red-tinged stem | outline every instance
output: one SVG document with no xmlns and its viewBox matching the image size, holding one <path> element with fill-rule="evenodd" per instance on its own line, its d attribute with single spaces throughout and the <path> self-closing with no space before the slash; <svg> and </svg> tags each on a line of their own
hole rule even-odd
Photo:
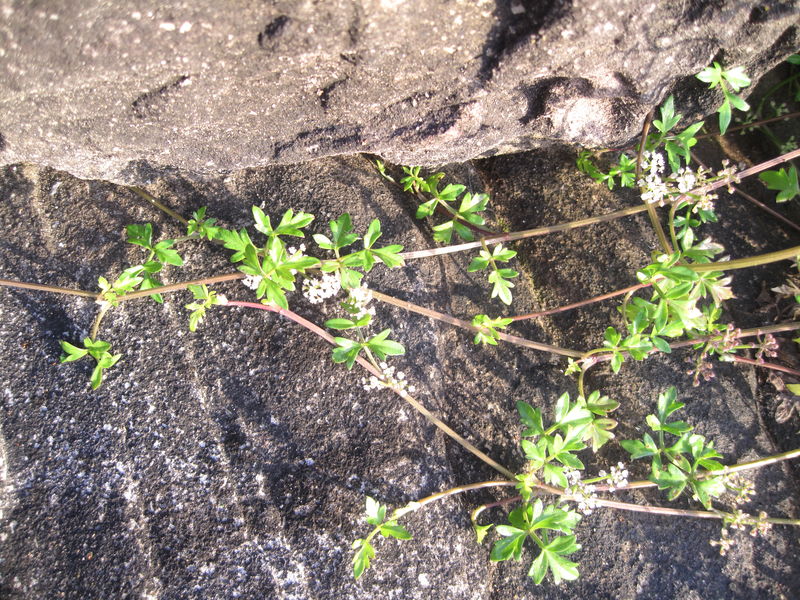
<svg viewBox="0 0 800 600">
<path fill-rule="evenodd" d="M 735 194 L 737 194 L 746 199 L 763 211 L 787 225 L 800 232 L 800 226 L 773 209 L 742 190 L 732 185 L 731 188 Z M 695 153 L 691 153 L 692 159 L 700 165 L 707 168 L 705 164 L 697 157 Z"/>
<path fill-rule="evenodd" d="M 800 112 L 794 112 L 783 115 L 757 121 L 747 124 L 740 125 L 733 127 L 731 127 L 726 130 L 726 134 L 740 130 L 757 127 L 773 122 L 797 117 L 800 116 Z M 697 140 L 719 135 L 721 134 L 718 131 L 716 132 L 712 132 L 695 136 Z"/>
<path fill-rule="evenodd" d="M 431 423 L 464 448 L 484 462 L 510 479 L 514 479 L 514 473 L 484 453 L 453 430 L 404 390 L 391 388 L 393 392 L 400 396 Z M 320 327 L 295 313 L 272 304 L 267 305 L 253 302 L 228 301 L 227 305 L 270 311 L 281 315 L 303 326 L 331 344 L 336 345 L 334 338 Z M 384 375 L 368 361 L 359 356 L 355 359 L 360 366 L 379 379 L 383 381 Z"/>
<path fill-rule="evenodd" d="M 394 305 L 409 311 L 477 333 L 485 331 L 469 323 L 446 314 L 411 303 L 373 290 L 373 297 L 377 300 Z M 538 350 L 575 358 L 582 358 L 585 354 L 576 350 L 568 349 L 538 342 L 534 342 L 520 337 L 498 332 L 499 339 L 513 344 Z"/>
<path fill-rule="evenodd" d="M 652 284 L 644 283 L 632 286 L 619 290 L 601 295 L 585 300 L 556 308 L 538 312 L 525 314 L 512 317 L 512 321 L 519 321 L 529 319 L 537 318 L 570 310 L 608 299 L 639 290 L 650 286 Z"/>
<path fill-rule="evenodd" d="M 800 378 L 800 371 L 772 363 L 760 361 L 740 356 L 731 356 L 730 358 L 732 362 L 741 363 L 778 371 L 793 375 L 794 376 Z"/>
</svg>

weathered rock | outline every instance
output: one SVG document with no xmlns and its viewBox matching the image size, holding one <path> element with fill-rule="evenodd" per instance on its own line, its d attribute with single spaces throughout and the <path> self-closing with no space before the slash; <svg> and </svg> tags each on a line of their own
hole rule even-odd
<svg viewBox="0 0 800 600">
<path fill-rule="evenodd" d="M 401 163 L 438 164 L 545 145 L 558 141 L 590 145 L 617 145 L 635 136 L 644 115 L 673 89 L 683 90 L 679 108 L 704 113 L 713 109 L 714 100 L 692 76 L 713 59 L 744 66 L 755 79 L 798 46 L 796 3 L 782 0 L 687 0 L 679 3 L 650 0 L 456 0 L 301 0 L 252 1 L 247 3 L 142 1 L 138 3 L 58 0 L 43 3 L 2 1 L 0 30 L 0 163 L 33 162 L 65 170 L 81 177 L 143 184 L 165 168 L 176 168 L 198 177 L 245 167 L 305 161 L 320 156 L 369 151 Z"/>
<path fill-rule="evenodd" d="M 777 526 L 767 540 L 741 535 L 741 543 L 724 558 L 707 542 L 719 536 L 719 523 L 598 510 L 579 525 L 581 580 L 536 587 L 525 574 L 533 557 L 528 547 L 523 562 L 494 565 L 488 561 L 489 543 L 475 545 L 468 510 L 498 496 L 478 492 L 435 503 L 408 519 L 414 541 L 379 541 L 375 566 L 358 582 L 352 581 L 350 542 L 368 531 L 361 512 L 366 493 L 394 506 L 455 485 L 497 478 L 497 474 L 443 436 L 393 394 L 363 391 L 358 370 L 332 364 L 326 344 L 292 322 L 262 312 L 216 307 L 195 334 L 186 331 L 188 292 L 166 295 L 165 307 L 146 300 L 127 302 L 107 316 L 100 335 L 125 355 L 96 393 L 88 390 L 89 360 L 59 366 L 59 339 L 78 340 L 85 334 L 98 307 L 89 300 L 2 287 L 0 299 L 0 596 L 10 600 L 36 598 L 358 599 L 487 600 L 502 598 L 719 598 L 792 597 L 800 587 L 800 561 L 795 530 Z M 112 277 L 145 254 L 122 240 L 124 225 L 153 220 L 158 235 L 178 236 L 181 229 L 125 188 L 35 167 L 8 167 L 0 172 L 0 277 L 94 290 L 98 275 Z M 380 304 L 376 320 L 407 347 L 407 356 L 393 358 L 418 386 L 418 398 L 491 456 L 515 470 L 523 468 L 515 401 L 533 402 L 550 415 L 557 396 L 575 388 L 560 359 L 515 346 L 475 347 L 468 333 Z M 655 241 L 646 217 L 640 216 L 517 244 L 519 270 L 513 310 L 489 299 L 486 278 L 466 271 L 471 256 L 460 254 L 414 261 L 399 270 L 374 269 L 367 278 L 372 288 L 467 319 L 478 311 L 498 315 L 548 308 L 631 284 Z M 374 217 L 382 218 L 385 243 L 403 243 L 409 251 L 432 246 L 429 227 L 414 220 L 412 198 L 384 182 L 364 159 L 353 157 L 249 170 L 199 183 L 175 175 L 147 188 L 185 216 L 203 204 L 226 226 L 246 226 L 251 204 L 262 204 L 273 217 L 290 207 L 316 213 L 312 231 L 324 232 L 327 221 L 349 210 L 359 231 Z M 720 363 L 715 381 L 694 389 L 685 374 L 687 352 L 625 365 L 617 376 L 598 366 L 586 383 L 620 401 L 621 436 L 637 437 L 657 395 L 670 385 L 678 385 L 686 417 L 730 459 L 752 459 L 798 446 L 797 419 L 787 421 L 784 437 L 771 437 L 772 413 L 761 414 L 763 397 L 751 367 Z M 473 189 L 490 188 L 495 216 L 515 230 L 614 211 L 625 198 L 574 173 L 574 153 L 551 151 L 494 158 L 450 173 Z M 582 350 L 600 345 L 604 328 L 620 321 L 613 302 L 513 326 L 515 334 Z M 748 205 L 720 199 L 720 224 L 707 227 L 735 256 L 780 249 L 798 242 Z M 797 486 L 788 467 L 776 465 L 755 473 L 758 498 L 748 509 L 778 516 L 797 516 Z M 727 303 L 737 324 L 755 327 L 767 318 L 753 312 L 755 293 L 778 282 L 779 267 L 736 274 L 736 300 Z M 166 273 L 170 282 L 233 270 L 224 251 L 205 243 L 186 246 L 187 267 Z M 334 301 L 315 307 L 293 293 L 291 307 L 316 322 L 339 315 Z M 611 444 L 598 455 L 581 453 L 591 473 L 626 457 Z M 648 490 L 620 494 L 627 502 L 660 504 L 664 495 Z M 242 285 L 231 283 L 214 287 L 234 301 L 253 298 Z M 646 476 L 644 461 L 633 461 L 632 474 Z"/>
</svg>

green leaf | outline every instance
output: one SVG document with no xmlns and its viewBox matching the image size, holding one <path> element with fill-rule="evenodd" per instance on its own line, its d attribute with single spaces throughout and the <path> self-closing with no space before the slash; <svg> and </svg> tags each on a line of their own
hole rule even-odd
<svg viewBox="0 0 800 600">
<path fill-rule="evenodd" d="M 367 496 L 365 500 L 365 507 L 366 519 L 369 524 L 376 526 L 380 525 L 384 521 L 387 508 L 372 497 Z"/>
<path fill-rule="evenodd" d="M 155 245 L 153 249 L 158 260 L 162 262 L 176 266 L 181 266 L 185 263 L 176 250 L 171 249 L 175 242 L 174 240 L 163 240 Z"/>
<path fill-rule="evenodd" d="M 366 233 L 363 239 L 364 248 L 366 249 L 371 248 L 374 243 L 381 235 L 381 231 L 380 222 L 378 219 L 374 219 L 370 224 Z"/>
<path fill-rule="evenodd" d="M 479 525 L 473 522 L 473 529 L 476 536 L 476 542 L 481 545 L 487 534 L 493 525 L 492 524 L 484 525 Z"/>
<path fill-rule="evenodd" d="M 412 537 L 410 533 L 406 529 L 406 528 L 393 522 L 381 526 L 379 532 L 385 537 L 389 537 L 402 540 L 411 539 Z"/>
<path fill-rule="evenodd" d="M 788 171 L 782 168 L 778 171 L 766 171 L 761 173 L 759 177 L 767 186 L 769 190 L 779 191 L 776 197 L 776 201 L 780 203 L 788 201 L 800 195 L 800 185 L 798 182 L 798 173 L 796 167 L 791 166 Z"/>
<path fill-rule="evenodd" d="M 379 359 L 383 360 L 386 355 L 401 355 L 405 353 L 405 349 L 402 344 L 385 338 L 391 333 L 391 329 L 386 329 L 369 339 L 366 344 L 378 357 Z"/>
<path fill-rule="evenodd" d="M 148 223 L 144 224 L 132 224 L 126 226 L 127 238 L 128 243 L 139 245 L 144 247 L 150 249 L 152 245 L 152 224 Z"/>
<path fill-rule="evenodd" d="M 726 132 L 731 120 L 732 112 L 730 103 L 727 98 L 725 100 L 718 110 L 719 116 L 719 124 L 720 134 L 724 135 Z"/>
<path fill-rule="evenodd" d="M 372 252 L 389 268 L 404 266 L 405 263 L 403 258 L 399 254 L 403 249 L 403 245 L 392 245 L 381 248 L 373 249 Z"/>
<path fill-rule="evenodd" d="M 332 329 L 345 330 L 353 328 L 357 326 L 355 322 L 349 319 L 341 318 L 335 318 L 326 321 L 324 326 Z"/>
<path fill-rule="evenodd" d="M 86 349 L 77 347 L 65 341 L 60 341 L 60 345 L 62 349 L 66 354 L 60 358 L 60 362 L 63 363 L 75 361 L 87 355 L 89 351 Z"/>
<path fill-rule="evenodd" d="M 521 436 L 526 437 L 535 436 L 544 434 L 543 422 L 541 412 L 538 408 L 534 408 L 529 404 L 522 401 L 517 401 L 516 407 L 520 415 L 521 423 L 527 428 Z"/>
<path fill-rule="evenodd" d="M 519 529 L 510 526 L 500 525 L 496 529 L 499 534 L 504 537 L 496 541 L 491 549 L 490 560 L 494 562 L 504 561 L 513 557 L 515 561 L 520 559 L 523 545 L 526 537 L 526 533 Z"/>
<path fill-rule="evenodd" d="M 425 202 L 417 207 L 415 218 L 420 219 L 425 218 L 431 215 L 435 210 L 438 203 L 438 198 L 434 198 L 430 200 Z"/>
<path fill-rule="evenodd" d="M 254 225 L 256 230 L 268 236 L 272 234 L 273 232 L 270 219 L 259 206 L 253 205 L 251 209 L 254 220 Z"/>
<path fill-rule="evenodd" d="M 354 541 L 354 547 L 357 551 L 353 560 L 353 574 L 355 579 L 358 579 L 370 565 L 370 560 L 375 557 L 375 552 L 372 546 L 364 539 Z"/>
<path fill-rule="evenodd" d="M 102 382 L 103 372 L 103 368 L 98 363 L 93 370 L 90 381 L 92 389 L 95 390 L 101 386 Z"/>
<path fill-rule="evenodd" d="M 563 580 L 571 581 L 579 578 L 578 564 L 565 558 L 560 554 L 570 554 L 581 547 L 574 543 L 574 536 L 562 536 L 554 540 L 547 547 L 543 548 L 541 552 L 533 562 L 528 574 L 532 578 L 536 584 L 540 584 L 544 579 L 549 569 L 555 583 L 558 584 Z M 563 538 L 567 539 L 572 537 L 571 541 L 575 548 L 568 551 L 559 551 L 552 549 L 552 545 Z"/>
</svg>

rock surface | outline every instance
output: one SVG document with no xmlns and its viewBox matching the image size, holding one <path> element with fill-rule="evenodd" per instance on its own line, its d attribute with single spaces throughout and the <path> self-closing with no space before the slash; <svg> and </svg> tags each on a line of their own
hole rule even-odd
<svg viewBox="0 0 800 600">
<path fill-rule="evenodd" d="M 0 287 L 0 595 L 5 599 L 53 598 L 342 599 L 497 600 L 509 598 L 792 598 L 800 587 L 796 531 L 777 527 L 767 540 L 747 537 L 724 558 L 707 542 L 719 536 L 718 523 L 598 510 L 579 525 L 581 579 L 575 583 L 537 587 L 525 576 L 530 560 L 496 566 L 488 561 L 488 547 L 475 544 L 467 515 L 474 506 L 498 498 L 488 493 L 464 495 L 433 505 L 408 519 L 414 541 L 381 541 L 373 568 L 358 582 L 352 581 L 350 542 L 368 531 L 361 517 L 365 493 L 394 506 L 450 486 L 497 478 L 497 474 L 437 432 L 393 394 L 364 392 L 359 373 L 331 363 L 327 345 L 292 323 L 262 312 L 214 309 L 195 335 L 186 331 L 186 293 L 167 295 L 164 308 L 147 301 L 126 303 L 108 315 L 100 335 L 125 355 L 96 393 L 89 390 L 87 360 L 58 366 L 59 339 L 79 340 L 87 331 L 97 307 L 86 300 Z M 143 253 L 122 241 L 125 224 L 153 221 L 158 235 L 178 236 L 180 229 L 125 188 L 36 167 L 14 166 L 0 170 L 0 276 L 92 290 L 99 275 L 113 277 Z M 376 318 L 407 346 L 408 355 L 394 360 L 417 383 L 419 399 L 491 456 L 516 470 L 523 465 L 515 401 L 538 403 L 550 415 L 557 396 L 575 388 L 560 359 L 514 346 L 474 348 L 467 333 L 381 304 Z M 416 249 L 432 246 L 429 226 L 414 220 L 411 199 L 381 179 L 362 157 L 241 171 L 200 184 L 177 175 L 160 179 L 147 189 L 184 215 L 204 204 L 227 226 L 246 226 L 251 203 L 276 216 L 289 207 L 317 214 L 312 230 L 322 232 L 327 221 L 348 210 L 360 230 L 375 216 L 382 219 L 385 241 Z M 617 377 L 598 367 L 587 382 L 620 401 L 621 435 L 638 436 L 659 392 L 677 384 L 687 418 L 730 460 L 751 459 L 798 446 L 797 420 L 786 423 L 786 437 L 772 438 L 773 415 L 763 410 L 763 395 L 751 367 L 719 364 L 716 381 L 694 389 L 685 374 L 687 353 L 626 365 Z M 547 308 L 629 285 L 656 241 L 642 216 L 521 243 L 514 313 Z M 609 212 L 634 201 L 576 175 L 573 152 L 553 151 L 502 157 L 448 170 L 454 180 L 492 193 L 495 218 L 516 230 Z M 466 271 L 469 255 L 413 261 L 398 271 L 373 270 L 368 279 L 375 289 L 466 319 L 477 312 L 504 314 L 505 307 L 487 299 L 486 281 Z M 787 247 L 798 242 L 750 206 L 720 199 L 721 223 L 708 231 L 736 256 Z M 614 302 L 515 326 L 516 334 L 582 350 L 600 345 L 604 327 L 618 321 Z M 757 472 L 758 501 L 749 510 L 798 517 L 797 471 L 784 464 Z M 738 274 L 730 314 L 743 327 L 765 322 L 751 300 L 763 282 L 780 283 L 780 267 Z M 168 273 L 170 282 L 232 270 L 222 249 L 199 243 L 186 249 L 187 267 Z M 291 305 L 316 322 L 338 315 L 333 303 L 319 309 L 296 297 Z M 610 446 L 597 457 L 585 457 L 594 470 L 625 458 Z M 661 503 L 658 493 L 628 492 L 621 499 L 638 503 Z M 217 286 L 232 299 L 248 299 L 249 291 L 237 283 Z M 631 466 L 636 477 L 646 475 L 642 464 Z"/>
<path fill-rule="evenodd" d="M 680 111 L 706 115 L 718 100 L 691 77 L 714 59 L 744 66 L 754 80 L 798 46 L 798 4 L 781 0 L 686 0 L 678 3 L 653 0 L 280 0 L 228 3 L 209 0 L 190 2 L 143 0 L 139 2 L 51 0 L 45 3 L 0 0 L 0 164 L 30 162 L 61 169 L 83 178 L 142 184 L 171 167 L 198 178 L 247 167 L 302 162 L 318 157 L 370 151 L 402 164 L 439 164 L 551 144 L 556 141 L 595 146 L 616 146 L 636 136 L 645 113 L 675 90 Z"/>
</svg>

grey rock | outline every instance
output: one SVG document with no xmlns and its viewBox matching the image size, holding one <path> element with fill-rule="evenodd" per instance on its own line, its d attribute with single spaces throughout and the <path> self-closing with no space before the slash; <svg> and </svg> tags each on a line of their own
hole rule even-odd
<svg viewBox="0 0 800 600">
<path fill-rule="evenodd" d="M 792 597 L 800 587 L 800 561 L 795 531 L 777 526 L 766 540 L 742 535 L 740 544 L 724 558 L 707 542 L 719 536 L 719 523 L 598 510 L 579 525 L 581 580 L 570 584 L 535 586 L 525 574 L 532 556 L 528 548 L 521 563 L 490 564 L 488 543 L 475 545 L 468 517 L 471 508 L 500 497 L 490 493 L 465 494 L 436 503 L 408 518 L 411 542 L 380 541 L 374 566 L 359 582 L 352 581 L 350 542 L 368 531 L 361 515 L 365 493 L 395 506 L 451 486 L 498 478 L 497 474 L 444 437 L 394 395 L 363 391 L 360 372 L 331 363 L 327 344 L 287 320 L 257 311 L 215 308 L 195 334 L 186 331 L 188 293 L 168 295 L 162 308 L 149 301 L 127 302 L 107 316 L 100 335 L 125 355 L 96 393 L 88 390 L 89 361 L 58 365 L 59 339 L 76 340 L 85 335 L 98 308 L 88 300 L 2 287 L 0 299 L 0 596 L 10 600 L 36 598 L 358 599 L 491 600 L 502 598 L 719 598 Z M 125 224 L 152 221 L 159 236 L 180 236 L 180 228 L 124 187 L 77 179 L 49 169 L 18 165 L 0 170 L 0 272 L 4 278 L 94 290 L 98 276 L 113 277 L 144 254 L 122 240 Z M 565 361 L 516 346 L 474 347 L 467 333 L 384 304 L 378 307 L 378 325 L 392 328 L 409 352 L 395 360 L 419 387 L 417 398 L 475 444 L 514 471 L 523 467 L 515 402 L 524 399 L 551 414 L 556 398 L 575 384 L 563 374 Z M 158 180 L 147 189 L 184 216 L 204 204 L 225 226 L 246 226 L 253 203 L 275 217 L 289 207 L 318 215 L 311 230 L 323 233 L 327 221 L 348 210 L 360 231 L 376 216 L 383 221 L 384 241 L 415 250 L 432 246 L 429 226 L 413 220 L 413 200 L 382 180 L 362 157 L 246 170 L 200 183 L 175 174 Z M 626 364 L 616 377 L 598 366 L 587 383 L 620 401 L 620 435 L 636 437 L 659 392 L 677 384 L 687 418 L 730 460 L 755 458 L 799 446 L 795 419 L 778 439 L 751 367 L 720 363 L 715 381 L 695 389 L 685 374 L 685 351 L 639 364 Z M 655 242 L 646 217 L 641 216 L 520 243 L 515 313 L 547 308 L 629 285 Z M 506 156 L 447 170 L 452 181 L 492 191 L 494 216 L 516 230 L 612 211 L 627 199 L 574 173 L 574 152 L 555 151 Z M 398 270 L 373 269 L 368 280 L 374 289 L 466 319 L 478 312 L 506 314 L 505 307 L 489 299 L 485 278 L 466 271 L 471 256 L 456 254 L 412 262 Z M 581 350 L 598 346 L 608 323 L 618 324 L 614 302 L 514 325 L 515 334 Z M 748 206 L 723 198 L 712 234 L 736 256 L 788 247 L 793 238 Z M 757 502 L 748 509 L 790 516 L 798 514 L 797 484 L 790 469 L 776 466 L 756 472 Z M 753 294 L 780 276 L 780 267 L 735 276 L 737 299 L 727 305 L 741 326 L 762 324 L 765 316 L 753 313 Z M 166 273 L 168 283 L 233 270 L 223 250 L 206 243 L 186 246 L 187 267 Z M 295 294 L 291 307 L 317 323 L 338 315 L 335 302 L 313 307 Z M 582 454 L 592 471 L 626 458 L 610 445 L 597 456 Z M 664 499 L 653 490 L 623 493 L 625 501 L 658 504 Z M 214 286 L 232 300 L 253 297 L 241 284 Z M 632 473 L 645 477 L 644 464 L 633 464 Z"/>
<path fill-rule="evenodd" d="M 646 113 L 673 91 L 678 94 L 678 109 L 695 116 L 709 113 L 719 99 L 692 76 L 713 60 L 744 66 L 754 80 L 798 46 L 796 1 L 691 0 L 668 2 L 653 0 L 450 0 L 281 0 L 229 3 L 206 0 L 191 2 L 144 0 L 133 5 L 127 2 L 53 0 L 45 3 L 0 1 L 0 164 L 27 162 L 50 166 L 84 178 L 143 184 L 170 167 L 200 178 L 247 167 L 301 162 L 324 156 L 372 151 L 400 164 L 440 164 L 563 142 L 593 146 L 616 146 L 635 136 Z"/>
</svg>

